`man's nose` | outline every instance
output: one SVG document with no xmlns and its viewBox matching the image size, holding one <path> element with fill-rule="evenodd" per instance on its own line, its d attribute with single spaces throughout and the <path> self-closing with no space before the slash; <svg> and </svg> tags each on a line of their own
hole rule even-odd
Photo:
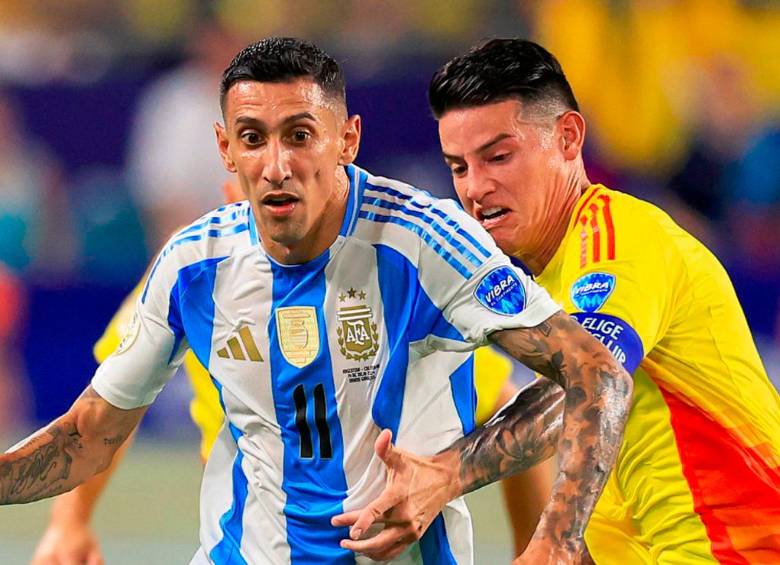
<svg viewBox="0 0 780 565">
<path fill-rule="evenodd" d="M 468 171 L 466 181 L 466 195 L 469 200 L 476 202 L 480 202 L 485 196 L 494 191 L 495 187 L 494 183 L 479 167 L 471 167 Z"/>
<path fill-rule="evenodd" d="M 269 140 L 266 152 L 266 161 L 263 172 L 263 177 L 266 182 L 276 187 L 281 188 L 285 182 L 292 177 L 289 152 L 279 141 L 273 140 Z"/>
</svg>

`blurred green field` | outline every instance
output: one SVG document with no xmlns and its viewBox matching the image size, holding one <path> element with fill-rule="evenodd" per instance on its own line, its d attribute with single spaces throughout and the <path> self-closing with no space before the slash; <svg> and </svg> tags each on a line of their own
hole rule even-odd
<svg viewBox="0 0 780 565">
<path fill-rule="evenodd" d="M 107 565 L 171 565 L 188 563 L 197 548 L 197 512 L 200 476 L 200 462 L 193 444 L 184 446 L 162 445 L 138 442 L 128 454 L 98 508 L 93 524 L 102 543 Z M 476 542 L 476 564 L 509 563 L 511 553 L 509 532 L 499 488 L 489 487 L 471 495 L 467 499 L 474 518 Z M 0 508 L 0 565 L 22 565 L 28 563 L 36 543 L 48 519 L 49 500 L 32 504 Z"/>
</svg>

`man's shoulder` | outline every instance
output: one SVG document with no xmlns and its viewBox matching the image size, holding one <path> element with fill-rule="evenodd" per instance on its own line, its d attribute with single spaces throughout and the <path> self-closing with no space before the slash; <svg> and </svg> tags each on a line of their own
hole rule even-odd
<svg viewBox="0 0 780 565">
<path fill-rule="evenodd" d="M 404 182 L 383 177 L 366 174 L 362 187 L 356 235 L 375 244 L 383 244 L 392 247 L 408 245 L 431 249 L 454 264 L 465 263 L 466 267 L 483 261 L 496 253 L 495 245 L 487 232 L 452 199 L 435 197 L 428 192 Z"/>
<path fill-rule="evenodd" d="M 664 285 L 664 281 L 672 280 L 683 265 L 686 242 L 695 240 L 681 228 L 659 207 L 626 193 L 608 189 L 601 185 L 594 185 L 587 190 L 577 204 L 559 259 L 555 259 L 557 265 L 542 282 L 564 294 L 581 292 L 606 297 L 617 284 L 625 287 L 625 280 L 634 281 L 648 291 Z M 603 289 L 600 293 L 592 289 Z"/>
<path fill-rule="evenodd" d="M 576 206 L 566 244 L 569 248 L 568 260 L 580 264 L 581 268 L 604 262 L 621 261 L 651 260 L 655 254 L 650 251 L 675 248 L 678 238 L 689 234 L 674 223 L 667 213 L 656 205 L 626 193 L 607 188 L 602 185 L 594 185 L 587 190 Z"/>
<path fill-rule="evenodd" d="M 249 204 L 244 201 L 219 207 L 205 214 L 193 222 L 174 233 L 162 249 L 153 265 L 150 277 L 157 272 L 165 271 L 175 274 L 183 269 L 197 265 L 221 260 L 236 254 L 251 246 L 254 232 Z"/>
<path fill-rule="evenodd" d="M 408 213 L 415 210 L 436 210 L 439 216 L 465 214 L 460 206 L 452 199 L 435 197 L 429 191 L 400 180 L 379 176 L 363 171 L 365 175 L 363 181 L 363 194 L 361 210 L 365 210 L 368 205 L 383 208 L 388 214 L 401 213 Z"/>
</svg>

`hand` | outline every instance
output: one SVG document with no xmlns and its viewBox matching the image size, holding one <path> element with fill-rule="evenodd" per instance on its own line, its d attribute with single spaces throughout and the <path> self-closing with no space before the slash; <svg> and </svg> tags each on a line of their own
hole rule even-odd
<svg viewBox="0 0 780 565">
<path fill-rule="evenodd" d="M 427 528 L 447 502 L 459 494 L 459 482 L 454 461 L 444 461 L 439 457 L 421 457 L 392 446 L 392 432 L 383 429 L 375 443 L 375 452 L 387 467 L 387 481 L 383 493 L 363 509 L 334 516 L 332 524 L 339 527 L 350 526 L 350 539 L 341 541 L 341 546 L 379 561 L 389 560 L 399 555 L 412 543 L 420 539 Z M 369 529 L 374 524 L 381 524 L 385 527 L 374 535 Z"/>
<path fill-rule="evenodd" d="M 534 537 L 522 554 L 513 561 L 513 565 L 595 565 L 588 551 L 584 541 L 563 543 L 545 537 L 541 538 Z"/>
<path fill-rule="evenodd" d="M 96 537 L 87 524 L 79 522 L 75 520 L 67 524 L 51 523 L 38 544 L 30 565 L 105 565 Z"/>
</svg>

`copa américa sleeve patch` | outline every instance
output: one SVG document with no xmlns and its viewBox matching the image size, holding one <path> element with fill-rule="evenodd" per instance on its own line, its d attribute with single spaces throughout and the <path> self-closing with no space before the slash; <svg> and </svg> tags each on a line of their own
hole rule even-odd
<svg viewBox="0 0 780 565">
<path fill-rule="evenodd" d="M 593 272 L 582 276 L 572 285 L 570 293 L 573 304 L 580 310 L 587 312 L 595 312 L 606 302 L 614 290 L 616 283 L 615 275 L 609 273 L 597 272 Z"/>
<path fill-rule="evenodd" d="M 631 326 L 619 318 L 601 313 L 577 312 L 571 315 L 592 335 L 604 344 L 618 361 L 622 364 L 627 372 L 633 373 L 639 365 L 644 356 L 643 347 L 640 337 Z"/>
<path fill-rule="evenodd" d="M 510 316 L 518 314 L 524 310 L 526 301 L 526 294 L 525 289 L 517 273 L 512 269 L 506 266 L 502 266 L 492 270 L 484 276 L 474 291 L 474 295 L 481 304 L 494 313 Z"/>
</svg>

